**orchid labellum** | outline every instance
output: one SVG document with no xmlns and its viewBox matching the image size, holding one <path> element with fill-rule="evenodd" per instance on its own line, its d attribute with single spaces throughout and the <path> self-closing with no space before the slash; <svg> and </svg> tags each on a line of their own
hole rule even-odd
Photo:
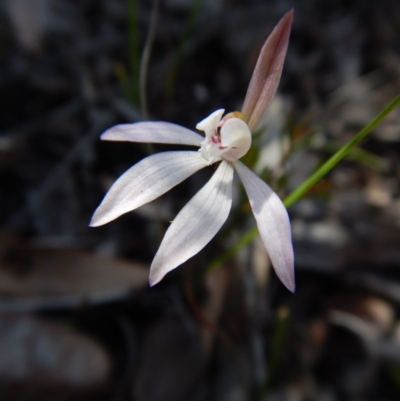
<svg viewBox="0 0 400 401">
<path fill-rule="evenodd" d="M 294 263 L 290 223 L 286 209 L 280 199 L 270 187 L 239 160 L 251 147 L 252 135 L 275 94 L 281 75 L 288 44 L 293 16 L 292 9 L 280 21 L 266 41 L 261 51 L 252 77 L 247 92 L 241 112 L 230 113 L 223 117 L 224 109 L 219 109 L 197 124 L 196 128 L 204 132 L 205 136 L 180 126 L 166 122 L 142 122 L 113 126 L 101 136 L 101 140 L 160 143 L 195 146 L 200 149 L 193 151 L 171 151 L 151 155 L 132 167 L 115 182 L 94 214 L 90 226 L 100 226 L 157 198 L 202 168 L 215 163 L 220 164 L 211 179 L 186 205 L 178 214 L 168 229 L 151 265 L 150 274 L 150 285 L 156 284 L 169 272 L 199 252 L 218 232 L 228 217 L 232 202 L 232 185 L 235 170 L 238 174 L 245 188 L 263 242 L 267 250 L 276 273 L 284 285 L 293 292 L 295 288 Z"/>
</svg>

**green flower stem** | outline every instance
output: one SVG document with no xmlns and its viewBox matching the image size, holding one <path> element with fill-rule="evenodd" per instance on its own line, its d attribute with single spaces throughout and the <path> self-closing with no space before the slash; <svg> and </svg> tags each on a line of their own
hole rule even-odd
<svg viewBox="0 0 400 401">
<path fill-rule="evenodd" d="M 312 187 L 334 167 L 363 139 L 392 111 L 400 104 L 400 95 L 397 95 L 378 115 L 330 158 L 316 171 L 296 189 L 284 199 L 283 202 L 287 209 L 304 196 L 308 190 Z M 257 227 L 255 227 L 243 235 L 230 249 L 220 256 L 214 259 L 209 265 L 206 270 L 206 272 L 211 271 L 225 263 L 230 259 L 241 249 L 252 241 L 258 233 Z"/>
</svg>

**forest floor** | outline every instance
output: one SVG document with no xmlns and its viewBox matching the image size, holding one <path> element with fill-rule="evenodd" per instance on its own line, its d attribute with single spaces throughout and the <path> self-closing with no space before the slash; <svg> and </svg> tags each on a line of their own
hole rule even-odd
<svg viewBox="0 0 400 401">
<path fill-rule="evenodd" d="M 375 2 L 328 0 L 277 1 L 205 0 L 167 0 L 161 2 L 147 78 L 148 112 L 139 107 L 138 66 L 151 21 L 153 1 L 136 1 L 114 0 L 7 0 L 0 5 L 0 335 L 0 396 L 1 400 L 191 401 L 281 401 L 399 401 L 400 391 L 400 108 L 393 111 L 358 147 L 302 199 L 289 208 L 296 260 L 296 293 L 291 295 L 276 278 L 259 238 L 214 271 L 206 268 L 256 224 L 238 184 L 233 210 L 221 232 L 202 252 L 172 272 L 156 287 L 148 286 L 148 269 L 169 222 L 210 177 L 213 167 L 203 170 L 157 200 L 100 228 L 88 228 L 91 216 L 112 183 L 131 166 L 149 154 L 149 148 L 141 144 L 100 142 L 100 134 L 113 125 L 146 119 L 170 121 L 192 129 L 215 109 L 240 110 L 261 45 L 284 13 L 294 6 L 295 15 L 287 56 L 277 96 L 268 111 L 258 141 L 258 159 L 253 166 L 282 197 L 294 190 L 309 174 L 374 118 L 400 91 L 400 5 L 394 0 Z M 152 152 L 176 147 L 154 146 Z"/>
</svg>

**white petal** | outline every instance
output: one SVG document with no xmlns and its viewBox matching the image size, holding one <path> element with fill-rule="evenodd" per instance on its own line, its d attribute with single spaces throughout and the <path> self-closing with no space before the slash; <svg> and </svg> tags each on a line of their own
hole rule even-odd
<svg viewBox="0 0 400 401">
<path fill-rule="evenodd" d="M 267 250 L 276 273 L 282 282 L 290 291 L 294 292 L 295 288 L 293 247 L 292 246 L 290 221 L 285 207 L 280 199 L 268 185 L 242 163 L 238 160 L 234 165 L 242 181 L 248 196 L 256 220 L 260 235 Z"/>
<path fill-rule="evenodd" d="M 122 124 L 112 127 L 102 134 L 101 139 L 103 140 L 118 141 L 126 141 L 148 143 L 159 143 L 200 146 L 201 143 L 204 139 L 204 137 L 193 131 L 181 126 L 172 123 L 164 122 L 145 121 L 132 124 Z"/>
<path fill-rule="evenodd" d="M 99 226 L 108 223 L 123 214 L 133 210 L 157 198 L 175 186 L 200 169 L 207 165 L 206 161 L 202 158 L 199 152 L 191 151 L 173 151 L 169 152 L 164 152 L 152 155 L 144 159 L 135 165 L 122 175 L 113 185 L 108 192 L 100 205 L 95 212 L 90 225 L 93 226 Z"/>
<path fill-rule="evenodd" d="M 207 184 L 189 201 L 176 217 L 167 231 L 151 266 L 150 275 L 150 285 L 156 284 L 169 272 L 196 254 L 207 245 L 208 242 L 214 237 L 228 217 L 231 208 L 232 200 L 232 194 L 233 168 L 229 163 L 223 161 Z"/>
</svg>

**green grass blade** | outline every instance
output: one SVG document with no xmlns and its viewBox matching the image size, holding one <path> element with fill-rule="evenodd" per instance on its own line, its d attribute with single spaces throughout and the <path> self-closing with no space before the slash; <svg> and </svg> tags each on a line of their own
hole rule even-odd
<svg viewBox="0 0 400 401">
<path fill-rule="evenodd" d="M 388 114 L 400 104 L 400 95 L 398 95 L 368 124 L 330 158 L 315 172 L 295 190 L 287 197 L 285 198 L 284 203 L 287 208 L 294 204 L 298 200 L 313 186 L 322 178 L 347 155 L 354 146 L 355 146 L 371 132 Z"/>
<path fill-rule="evenodd" d="M 348 159 L 353 161 L 365 167 L 378 172 L 382 172 L 386 169 L 388 165 L 387 161 L 383 158 L 372 153 L 364 149 L 354 146 L 349 152 L 346 156 Z M 341 148 L 342 144 L 336 141 L 327 140 L 321 145 L 315 145 L 311 140 L 308 145 L 310 149 L 318 151 L 327 152 L 331 155 L 338 151 Z"/>
<path fill-rule="evenodd" d="M 137 0 L 127 0 L 128 18 L 128 37 L 130 72 L 128 79 L 129 91 L 130 96 L 129 97 L 133 104 L 139 106 L 140 99 L 139 92 L 139 69 L 140 62 L 139 37 L 138 19 L 137 10 Z"/>
<path fill-rule="evenodd" d="M 140 66 L 140 81 L 139 85 L 140 89 L 140 100 L 142 111 L 142 115 L 144 120 L 148 120 L 149 116 L 147 96 L 147 92 L 146 88 L 148 71 L 152 49 L 154 43 L 156 32 L 157 25 L 160 6 L 160 0 L 153 0 L 153 4 L 152 8 L 149 28 L 141 59 Z M 152 146 L 150 146 L 149 148 L 152 154 Z"/>
</svg>

